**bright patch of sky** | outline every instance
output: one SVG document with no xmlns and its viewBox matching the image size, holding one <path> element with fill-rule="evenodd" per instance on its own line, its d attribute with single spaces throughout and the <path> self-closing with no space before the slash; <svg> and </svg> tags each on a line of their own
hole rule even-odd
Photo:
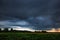
<svg viewBox="0 0 60 40">
<path fill-rule="evenodd" d="M 29 23 L 25 21 L 19 21 L 15 23 L 18 25 L 29 25 Z"/>
</svg>

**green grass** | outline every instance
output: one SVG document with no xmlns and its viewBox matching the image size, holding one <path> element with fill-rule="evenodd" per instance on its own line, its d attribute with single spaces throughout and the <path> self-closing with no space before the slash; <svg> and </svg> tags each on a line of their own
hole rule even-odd
<svg viewBox="0 0 60 40">
<path fill-rule="evenodd" d="M 27 33 L 17 32 L 1 32 L 0 35 L 0 40 L 60 40 L 60 33 L 29 33 L 25 32 Z"/>
</svg>

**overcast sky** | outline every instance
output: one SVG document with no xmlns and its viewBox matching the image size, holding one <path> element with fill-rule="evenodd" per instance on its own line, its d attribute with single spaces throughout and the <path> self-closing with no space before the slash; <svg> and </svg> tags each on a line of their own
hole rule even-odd
<svg viewBox="0 0 60 40">
<path fill-rule="evenodd" d="M 16 27 L 21 27 L 24 28 L 22 27 L 29 28 L 30 28 L 38 30 L 42 29 L 55 28 L 60 28 L 60 0 L 0 0 L 0 27 L 12 27 L 13 29 L 14 25 Z"/>
</svg>

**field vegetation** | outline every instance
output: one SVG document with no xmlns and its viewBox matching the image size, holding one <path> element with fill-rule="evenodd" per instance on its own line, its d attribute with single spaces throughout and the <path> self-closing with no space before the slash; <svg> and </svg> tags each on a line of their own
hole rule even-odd
<svg viewBox="0 0 60 40">
<path fill-rule="evenodd" d="M 0 32 L 0 40 L 60 40 L 60 33 L 42 33 L 30 32 Z"/>
</svg>

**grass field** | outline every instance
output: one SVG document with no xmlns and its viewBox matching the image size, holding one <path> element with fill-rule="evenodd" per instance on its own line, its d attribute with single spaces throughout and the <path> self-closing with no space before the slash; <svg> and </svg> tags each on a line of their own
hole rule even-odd
<svg viewBox="0 0 60 40">
<path fill-rule="evenodd" d="M 27 33 L 17 32 L 0 32 L 0 40 L 60 40 L 60 33 L 29 33 L 25 32 Z"/>
</svg>

